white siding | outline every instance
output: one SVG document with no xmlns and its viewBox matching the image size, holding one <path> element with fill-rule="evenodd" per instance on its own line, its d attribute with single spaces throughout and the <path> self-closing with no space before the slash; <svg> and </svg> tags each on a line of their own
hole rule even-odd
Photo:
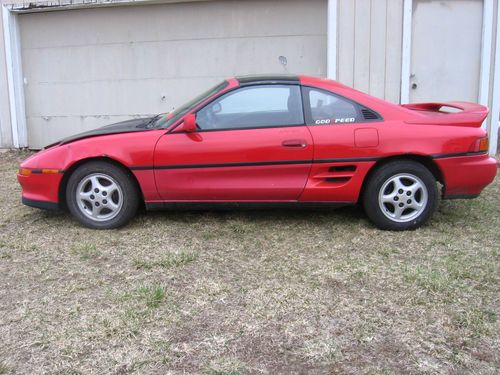
<svg viewBox="0 0 500 375">
<path fill-rule="evenodd" d="M 380 98 L 394 102 L 399 102 L 400 96 L 402 27 L 402 12 L 403 0 L 339 0 L 338 57 L 338 77 L 339 81 L 360 90 Z"/>
<path fill-rule="evenodd" d="M 7 72 L 5 63 L 6 63 L 5 47 L 4 42 L 4 35 L 2 17 L 2 9 L 0 9 L 0 147 L 12 147 L 13 143 L 11 129 L 10 108 L 8 87 Z"/>
</svg>

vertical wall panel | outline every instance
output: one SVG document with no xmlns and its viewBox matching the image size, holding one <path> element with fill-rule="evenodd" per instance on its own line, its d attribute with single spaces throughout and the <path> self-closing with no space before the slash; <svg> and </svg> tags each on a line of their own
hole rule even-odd
<svg viewBox="0 0 500 375">
<path fill-rule="evenodd" d="M 403 0 L 388 0 L 387 6 L 386 29 L 386 54 L 385 91 L 384 99 L 396 103 L 400 102 L 401 74 L 402 52 L 402 36 L 403 14 Z"/>
<path fill-rule="evenodd" d="M 10 106 L 7 75 L 7 65 L 4 40 L 4 34 L 2 18 L 2 8 L 0 4 L 0 147 L 12 147 L 13 145 L 10 112 Z"/>
<path fill-rule="evenodd" d="M 339 0 L 338 23 L 338 27 L 337 31 L 338 39 L 338 49 L 337 54 L 338 58 L 337 73 L 337 79 L 341 82 L 352 87 L 354 86 L 354 42 L 355 28 L 354 26 L 355 10 L 354 6 L 356 2 L 349 0 Z"/>
<path fill-rule="evenodd" d="M 370 43 L 371 36 L 370 31 L 370 22 L 371 0 L 356 0 L 355 9 L 355 17 L 354 22 L 355 26 L 354 51 L 354 87 L 359 90 L 369 93 Z"/>
<path fill-rule="evenodd" d="M 380 98 L 399 103 L 400 93 L 403 0 L 339 0 L 338 41 L 338 80 L 345 84 Z"/>
<path fill-rule="evenodd" d="M 369 92 L 373 95 L 381 98 L 385 98 L 385 85 L 386 71 L 385 67 L 386 61 L 386 31 L 387 19 L 386 21 L 387 5 L 387 0 L 372 0 L 371 8 L 370 27 L 371 32 L 370 49 L 370 61 L 369 84 Z"/>
</svg>

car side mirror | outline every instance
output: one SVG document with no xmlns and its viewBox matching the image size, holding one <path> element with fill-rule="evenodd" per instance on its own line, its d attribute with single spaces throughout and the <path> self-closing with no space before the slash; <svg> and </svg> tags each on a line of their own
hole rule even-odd
<svg viewBox="0 0 500 375">
<path fill-rule="evenodd" d="M 197 128 L 196 123 L 196 115 L 191 113 L 187 115 L 186 115 L 184 119 L 184 121 L 179 130 L 183 132 L 189 133 L 196 132 Z"/>
</svg>

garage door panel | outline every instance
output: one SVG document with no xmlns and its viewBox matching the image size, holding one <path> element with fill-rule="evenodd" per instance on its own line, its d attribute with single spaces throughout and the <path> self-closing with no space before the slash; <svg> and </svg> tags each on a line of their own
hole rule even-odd
<svg viewBox="0 0 500 375">
<path fill-rule="evenodd" d="M 49 84 L 41 84 L 30 88 L 27 95 L 27 100 L 34 103 L 30 108 L 29 116 L 42 116 L 48 118 L 62 116 L 71 116 L 78 117 L 82 116 L 125 115 L 133 116 L 138 115 L 145 116 L 162 112 L 166 112 L 190 99 L 216 83 L 222 81 L 223 77 L 197 78 L 183 78 L 144 80 L 131 80 L 116 82 L 108 82 L 104 81 L 85 83 Z M 160 93 L 165 91 L 165 100 L 163 101 Z M 180 88 L 174 91 L 172 87 Z"/>
<path fill-rule="evenodd" d="M 106 80 L 142 79 L 165 78 L 179 76 L 192 76 L 198 73 L 193 71 L 193 62 L 198 61 L 202 68 L 202 75 L 227 75 L 227 66 L 230 65 L 234 71 L 246 71 L 255 72 L 264 63 L 263 70 L 268 72 L 270 67 L 276 71 L 284 70 L 279 62 L 278 55 L 287 56 L 289 70 L 321 75 L 326 70 L 326 39 L 322 36 L 290 36 L 288 37 L 267 37 L 264 44 L 261 38 L 228 38 L 214 40 L 210 42 L 195 40 L 179 42 L 167 42 L 145 43 L 131 45 L 93 46 L 28 50 L 22 56 L 28 61 L 37 61 L 37 64 L 27 64 L 25 74 L 29 78 L 29 82 L 55 83 L 64 82 L 82 82 Z M 187 60 L 189 64 L 179 63 Z M 213 56 L 208 60 L 206 56 Z"/>
<path fill-rule="evenodd" d="M 230 0 L 213 2 L 199 2 L 157 5 L 144 5 L 139 8 L 131 6 L 87 9 L 67 11 L 62 17 L 60 12 L 48 12 L 23 15 L 22 18 L 30 18 L 30 22 L 21 22 L 21 28 L 24 48 L 35 48 L 69 46 L 94 45 L 162 40 L 181 40 L 223 38 L 229 34 L 236 37 L 278 35 L 311 35 L 324 34 L 326 26 L 326 7 L 323 0 L 247 0 L 237 1 Z M 308 15 L 298 20 L 297 15 Z"/>
<path fill-rule="evenodd" d="M 80 81 L 125 79 L 123 78 L 136 79 L 155 77 L 162 73 L 162 56 L 158 56 L 157 47 L 143 44 L 130 46 L 130 45 L 121 44 L 109 46 L 89 46 L 34 49 L 23 51 L 23 60 L 28 61 L 37 61 L 37 64 L 26 64 L 25 75 L 35 82 L 73 82 Z"/>
<path fill-rule="evenodd" d="M 298 73 L 324 76 L 326 72 L 326 0 L 239 1 L 235 0 L 104 8 L 27 14 L 20 15 L 23 69 L 26 80 L 25 93 L 30 147 L 39 148 L 66 135 L 88 130 L 115 121 L 169 111 L 216 83 L 231 75 L 270 73 Z M 279 56 L 287 57 L 286 67 L 280 63 Z"/>
<path fill-rule="evenodd" d="M 208 77 L 199 76 L 188 67 L 180 65 L 167 72 L 160 72 L 149 77 L 125 78 L 114 78 L 110 73 L 110 78 L 100 77 L 78 77 L 82 80 L 73 80 L 45 82 L 32 79 L 27 81 L 26 97 L 28 103 L 27 116 L 73 116 L 103 114 L 113 115 L 126 113 L 146 115 L 169 110 L 176 107 L 208 87 L 205 82 L 217 82 L 227 77 L 227 68 L 240 74 L 263 73 L 270 72 L 269 67 L 276 66 L 270 71 L 280 71 L 281 67 L 272 52 L 280 49 L 288 58 L 290 71 L 302 72 L 314 75 L 323 75 L 326 57 L 315 59 L 303 56 L 323 56 L 324 50 L 319 47 L 311 48 L 320 43 L 304 43 L 308 46 L 297 51 L 295 41 L 277 41 L 263 45 L 256 40 L 231 45 L 221 43 L 213 48 L 217 53 L 230 55 L 225 61 L 215 61 L 203 67 Z M 263 58 L 240 62 L 239 57 L 245 54 L 244 50 L 251 50 Z M 182 60 L 189 61 L 195 60 L 203 61 L 203 49 L 199 49 L 200 55 L 185 55 Z M 162 74 L 168 74 L 168 77 L 162 78 Z M 166 95 L 166 101 L 161 99 Z M 166 102 L 169 106 L 165 107 Z"/>
</svg>

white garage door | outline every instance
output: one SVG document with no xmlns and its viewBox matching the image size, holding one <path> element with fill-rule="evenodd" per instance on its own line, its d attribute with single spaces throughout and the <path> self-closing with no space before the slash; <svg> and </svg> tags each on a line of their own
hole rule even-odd
<svg viewBox="0 0 500 375">
<path fill-rule="evenodd" d="M 29 147 L 39 148 L 63 137 L 110 123 L 146 115 L 169 111 L 213 84 L 231 75 L 263 73 L 300 73 L 323 76 L 326 72 L 326 0 L 227 1 L 114 7 L 24 14 L 20 16 L 23 69 L 24 74 Z"/>
<path fill-rule="evenodd" d="M 478 0 L 447 1 L 431 0 L 418 0 L 413 2 L 412 30 L 411 83 L 410 102 L 422 102 L 459 100 L 476 102 L 478 98 L 479 88 L 483 2 Z"/>
</svg>

